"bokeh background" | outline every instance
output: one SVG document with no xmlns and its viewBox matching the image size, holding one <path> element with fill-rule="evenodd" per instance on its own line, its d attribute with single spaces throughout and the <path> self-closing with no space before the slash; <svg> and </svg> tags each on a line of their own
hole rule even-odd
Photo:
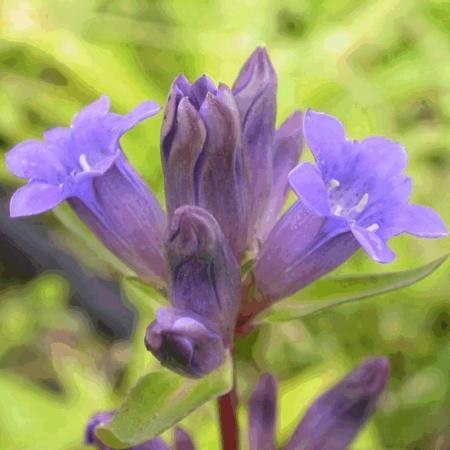
<svg viewBox="0 0 450 450">
<path fill-rule="evenodd" d="M 321 0 L 313 1 L 285 0 L 3 0 L 0 4 L 0 149 L 5 151 L 23 139 L 40 137 L 43 129 L 68 123 L 77 110 L 103 93 L 111 97 L 115 111 L 124 112 L 149 97 L 163 103 L 172 79 L 181 71 L 191 79 L 206 73 L 231 85 L 244 60 L 257 45 L 266 45 L 279 75 L 279 123 L 295 108 L 312 108 L 338 115 L 354 138 L 377 133 L 403 142 L 410 154 L 409 174 L 415 179 L 413 201 L 435 207 L 450 224 L 450 93 L 449 4 L 444 0 Z M 154 306 L 131 285 L 119 281 L 117 263 L 63 209 L 32 219 L 9 220 L 7 210 L 8 196 L 21 182 L 7 174 L 3 157 L 0 164 L 0 449 L 35 450 L 83 449 L 83 431 L 87 418 L 98 409 L 115 407 L 136 378 L 155 364 L 142 346 L 143 329 L 152 317 Z M 241 372 L 240 389 L 245 401 L 259 372 L 270 370 L 281 379 L 279 442 L 285 441 L 310 400 L 367 356 L 378 354 L 391 358 L 392 380 L 377 414 L 352 447 L 356 450 L 442 450 L 450 448 L 450 264 L 446 264 L 428 279 L 402 291 L 329 310 L 300 321 L 264 327 L 237 344 Z M 390 267 L 379 267 L 360 252 L 339 271 L 357 273 L 408 268 L 433 260 L 450 249 L 449 239 L 434 241 L 402 236 L 391 242 L 399 258 Z M 159 143 L 162 114 L 133 130 L 123 141 L 127 154 L 163 201 Z M 184 422 L 201 450 L 219 448 L 214 404 L 202 408 Z M 241 419 L 245 424 L 245 407 Z"/>
</svg>

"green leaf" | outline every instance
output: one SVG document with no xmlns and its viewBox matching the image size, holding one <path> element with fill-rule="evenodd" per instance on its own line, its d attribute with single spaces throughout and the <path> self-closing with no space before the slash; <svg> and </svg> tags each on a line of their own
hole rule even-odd
<svg viewBox="0 0 450 450">
<path fill-rule="evenodd" d="M 442 265 L 449 255 L 447 254 L 425 265 L 412 269 L 396 272 L 365 275 L 349 275 L 338 277 L 321 279 L 315 282 L 295 295 L 269 309 L 256 318 L 258 322 L 281 322 L 295 320 L 305 316 L 311 314 L 346 303 L 360 300 L 403 288 L 411 285 L 428 276 Z"/>
<path fill-rule="evenodd" d="M 113 448 L 120 449 L 127 448 L 144 442 L 164 432 L 204 403 L 229 391 L 232 386 L 232 366 L 231 359 L 228 355 L 226 360 L 220 368 L 203 378 L 196 380 L 184 378 L 166 369 L 150 373 L 142 377 L 132 389 L 112 421 L 108 426 L 97 428 L 97 436 L 107 445 Z"/>
</svg>

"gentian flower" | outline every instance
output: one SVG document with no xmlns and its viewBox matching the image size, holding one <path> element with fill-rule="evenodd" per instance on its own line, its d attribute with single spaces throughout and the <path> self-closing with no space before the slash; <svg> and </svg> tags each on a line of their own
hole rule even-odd
<svg viewBox="0 0 450 450">
<path fill-rule="evenodd" d="M 109 424 L 114 417 L 115 411 L 106 411 L 95 414 L 90 420 L 86 428 L 85 439 L 85 445 L 94 445 L 99 450 L 114 450 L 107 446 L 96 436 L 95 431 L 98 426 L 105 426 Z M 180 427 L 175 429 L 175 446 L 174 450 L 195 450 L 195 447 L 188 433 Z M 140 444 L 132 447 L 127 450 L 171 450 L 171 447 L 159 436 Z"/>
<path fill-rule="evenodd" d="M 28 179 L 29 183 L 16 191 L 11 200 L 10 211 L 12 217 L 26 216 L 47 211 L 67 200 L 82 219 L 108 248 L 115 253 L 144 279 L 159 288 L 164 288 L 165 266 L 163 247 L 166 223 L 165 215 L 158 202 L 137 172 L 130 165 L 120 147 L 119 141 L 122 135 L 143 120 L 156 114 L 160 107 L 152 101 L 144 102 L 128 114 L 123 116 L 109 112 L 110 102 L 107 97 L 102 97 L 82 110 L 74 119 L 70 128 L 55 128 L 44 132 L 44 141 L 31 140 L 21 143 L 7 153 L 6 160 L 9 170 L 17 176 Z"/>
<path fill-rule="evenodd" d="M 181 74 L 173 83 L 167 101 L 161 139 L 161 149 L 165 180 L 165 189 L 169 218 L 177 208 L 184 205 L 195 205 L 207 209 L 218 221 L 236 257 L 240 260 L 246 245 L 248 221 L 246 190 L 247 180 L 247 172 L 243 155 L 243 147 L 239 114 L 235 100 L 229 88 L 222 84 L 217 88 L 207 76 L 203 76 L 191 85 Z"/>
<path fill-rule="evenodd" d="M 374 412 L 379 398 L 386 386 L 389 374 L 389 361 L 384 358 L 373 358 L 367 360 L 318 398 L 309 408 L 290 438 L 283 450 L 346 450 Z M 260 379 L 249 403 L 249 450 L 272 450 L 276 449 L 275 438 L 276 410 L 276 381 L 271 375 L 265 374 Z"/>
<path fill-rule="evenodd" d="M 233 86 L 233 93 L 240 113 L 246 160 L 248 165 L 248 175 L 249 179 L 247 196 L 249 204 L 249 227 L 248 244 L 254 250 L 258 240 L 263 240 L 275 221 L 284 203 L 288 189 L 287 174 L 295 165 L 299 159 L 302 147 L 302 118 L 300 112 L 294 112 L 283 124 L 279 129 L 275 131 L 277 83 L 277 77 L 267 52 L 264 48 L 257 48 L 243 66 Z"/>
<path fill-rule="evenodd" d="M 377 262 L 386 263 L 390 262 L 396 257 L 386 243 L 390 238 L 404 232 L 422 237 L 435 238 L 445 236 L 448 232 L 438 214 L 428 207 L 408 204 L 411 191 L 411 179 L 403 174 L 407 161 L 406 152 L 400 144 L 386 138 L 374 136 L 360 141 L 347 140 L 342 124 L 334 117 L 309 110 L 305 116 L 304 125 L 305 138 L 315 157 L 317 166 L 304 161 L 289 173 L 289 182 L 299 199 L 275 225 L 261 249 L 255 267 L 256 284 L 264 297 L 274 300 L 290 295 L 340 265 L 361 247 Z"/>
<path fill-rule="evenodd" d="M 158 311 L 156 319 L 148 328 L 145 340 L 147 348 L 165 365 L 187 376 L 197 377 L 205 375 L 219 366 L 223 362 L 225 348 L 229 348 L 232 343 L 236 319 L 240 303 L 240 268 L 231 250 L 217 221 L 204 209 L 193 206 L 185 206 L 175 210 L 172 216 L 167 244 L 167 251 L 169 286 L 169 293 L 173 308 L 165 308 Z"/>
</svg>

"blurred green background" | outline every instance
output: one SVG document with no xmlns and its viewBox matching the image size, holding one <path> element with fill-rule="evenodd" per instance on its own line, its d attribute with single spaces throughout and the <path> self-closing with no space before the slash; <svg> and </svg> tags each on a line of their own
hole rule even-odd
<svg viewBox="0 0 450 450">
<path fill-rule="evenodd" d="M 449 6 L 447 1 L 263 0 L 60 0 L 3 0 L 0 4 L 0 147 L 3 152 L 26 138 L 39 138 L 46 128 L 67 124 L 78 109 L 103 93 L 111 97 L 115 111 L 124 112 L 149 97 L 163 103 L 172 79 L 182 71 L 192 80 L 204 73 L 231 85 L 242 63 L 257 45 L 266 45 L 279 76 L 278 119 L 280 123 L 293 109 L 310 107 L 339 116 L 354 139 L 377 133 L 403 142 L 410 154 L 409 174 L 415 179 L 413 201 L 435 207 L 450 224 L 450 91 Z M 82 449 L 83 429 L 88 417 L 98 409 L 115 407 L 136 378 L 155 364 L 141 345 L 145 325 L 152 319 L 153 309 L 131 285 L 120 290 L 115 265 L 98 257 L 102 253 L 83 232 L 76 234 L 50 214 L 30 220 L 8 221 L 6 207 L 9 194 L 21 182 L 7 174 L 3 158 L 0 165 L 2 207 L 0 259 L 0 449 L 35 450 Z M 238 343 L 242 397 L 246 399 L 259 372 L 270 370 L 281 379 L 279 442 L 285 441 L 311 399 L 367 356 L 377 354 L 389 356 L 392 366 L 392 381 L 377 414 L 352 447 L 356 450 L 400 449 L 417 450 L 450 449 L 450 266 L 448 262 L 429 278 L 415 286 L 388 295 L 317 314 L 302 321 L 264 327 Z M 340 270 L 348 273 L 390 270 L 412 267 L 431 260 L 450 250 L 449 239 L 434 241 L 402 236 L 392 242 L 398 261 L 386 268 L 376 265 L 360 252 Z M 160 115 L 128 134 L 123 143 L 128 156 L 162 199 L 162 183 L 159 150 Z M 201 450 L 219 448 L 214 405 L 205 406 L 184 421 Z"/>
</svg>

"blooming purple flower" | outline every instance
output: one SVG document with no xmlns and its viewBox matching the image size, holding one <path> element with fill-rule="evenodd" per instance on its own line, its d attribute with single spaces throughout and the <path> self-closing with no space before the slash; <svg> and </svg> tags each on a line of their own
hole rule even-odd
<svg viewBox="0 0 450 450">
<path fill-rule="evenodd" d="M 376 409 L 377 402 L 388 381 L 389 371 L 389 361 L 384 358 L 373 358 L 365 361 L 337 384 L 327 391 L 312 404 L 284 448 L 284 450 L 346 450 L 350 444 Z M 275 432 L 277 388 L 275 379 L 269 374 L 265 374 L 260 379 L 249 403 L 249 434 L 250 450 L 272 450 L 276 448 Z"/>
<path fill-rule="evenodd" d="M 152 101 L 144 102 L 125 116 L 109 112 L 110 102 L 107 97 L 103 97 L 81 110 L 74 119 L 70 128 L 56 128 L 44 132 L 45 141 L 29 140 L 17 145 L 6 156 L 7 166 L 14 175 L 31 180 L 28 184 L 18 189 L 11 199 L 10 210 L 12 217 L 24 216 L 46 212 L 67 199 L 78 214 L 91 228 L 105 245 L 127 263 L 142 277 L 160 288 L 164 287 L 165 267 L 163 248 L 166 222 L 165 215 L 158 202 L 139 175 L 130 165 L 120 147 L 119 141 L 122 135 L 143 120 L 156 114 L 160 107 Z"/>
<path fill-rule="evenodd" d="M 161 149 L 165 180 L 166 197 L 169 216 L 179 207 L 185 205 L 196 205 L 207 209 L 217 220 L 236 257 L 240 259 L 245 248 L 247 235 L 247 201 L 246 196 L 247 172 L 243 155 L 240 121 L 237 105 L 229 88 L 222 84 L 217 88 L 207 76 L 203 76 L 191 85 L 181 74 L 174 82 L 169 94 L 166 107 L 161 139 Z"/>
<path fill-rule="evenodd" d="M 176 209 L 172 216 L 167 244 L 167 254 L 170 297 L 173 307 L 159 310 L 155 321 L 149 326 L 146 336 L 146 346 L 163 364 L 186 375 L 196 377 L 202 376 L 217 368 L 222 363 L 224 356 L 224 349 L 231 347 L 236 319 L 240 303 L 240 268 L 217 222 L 212 215 L 202 208 L 191 206 L 186 206 Z"/>
<path fill-rule="evenodd" d="M 248 200 L 250 206 L 249 215 L 249 230 L 248 243 L 250 247 L 255 247 L 255 239 L 263 240 L 277 218 L 285 200 L 288 186 L 287 181 L 287 174 L 295 165 L 299 159 L 302 147 L 302 118 L 300 113 L 296 112 L 286 120 L 279 130 L 275 130 L 277 81 L 277 77 L 267 52 L 264 48 L 257 48 L 243 66 L 233 86 L 233 92 L 240 113 L 244 143 L 245 154 L 249 169 Z"/>
<path fill-rule="evenodd" d="M 304 161 L 289 174 L 289 182 L 299 199 L 277 223 L 263 245 L 255 266 L 255 272 L 258 288 L 263 295 L 271 299 L 277 299 L 291 294 L 332 270 L 345 261 L 361 246 L 375 262 L 389 263 L 396 257 L 386 243 L 390 238 L 404 232 L 423 237 L 442 237 L 448 233 L 438 214 L 428 207 L 408 204 L 412 181 L 403 174 L 407 161 L 406 152 L 400 144 L 382 137 L 369 137 L 361 141 L 348 141 L 342 124 L 332 116 L 310 110 L 305 115 L 304 126 L 305 138 L 315 157 L 317 166 Z"/>
</svg>

